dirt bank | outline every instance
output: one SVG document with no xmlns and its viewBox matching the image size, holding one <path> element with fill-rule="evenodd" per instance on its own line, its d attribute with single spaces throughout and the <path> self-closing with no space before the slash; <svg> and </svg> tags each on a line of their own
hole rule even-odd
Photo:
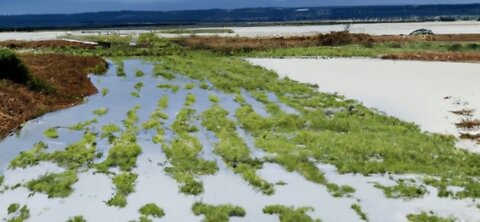
<svg viewBox="0 0 480 222">
<path fill-rule="evenodd" d="M 21 59 L 31 72 L 32 75 L 48 83 L 55 90 L 47 94 L 30 90 L 27 86 L 6 80 L 0 80 L 0 139 L 17 128 L 26 121 L 34 118 L 45 113 L 72 106 L 81 102 L 85 96 L 91 95 L 97 93 L 97 89 L 92 84 L 87 76 L 98 64 L 107 65 L 103 59 L 94 57 L 81 57 L 53 54 L 46 55 L 20 55 Z"/>
</svg>

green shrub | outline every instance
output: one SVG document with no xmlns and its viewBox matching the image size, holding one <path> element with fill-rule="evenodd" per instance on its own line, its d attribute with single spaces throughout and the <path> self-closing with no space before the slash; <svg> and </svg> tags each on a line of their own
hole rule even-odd
<svg viewBox="0 0 480 222">
<path fill-rule="evenodd" d="M 20 205 L 15 203 L 16 204 L 11 204 L 8 208 L 8 214 L 14 216 L 9 219 L 3 219 L 7 222 L 22 222 L 28 220 L 28 219 L 30 216 L 30 212 L 26 205 L 20 208 Z"/>
<path fill-rule="evenodd" d="M 46 93 L 50 93 L 54 91 L 52 87 L 43 81 L 32 76 L 27 67 L 23 63 L 16 55 L 15 53 L 9 50 L 4 49 L 0 49 L 0 79 L 4 79 L 12 81 L 16 83 L 23 84 L 30 88 L 32 90 Z"/>
<path fill-rule="evenodd" d="M 359 215 L 362 220 L 367 221 L 368 221 L 368 217 L 367 216 L 362 210 L 360 205 L 358 204 L 353 204 L 351 205 L 351 209 L 353 209 L 357 214 L 358 215 Z"/>
<path fill-rule="evenodd" d="M 28 83 L 32 79 L 27 68 L 16 55 L 15 53 L 9 50 L 4 49 L 0 49 L 0 79 L 5 79 L 10 80 L 14 82 L 24 84 Z"/>
<path fill-rule="evenodd" d="M 44 134 L 47 138 L 54 139 L 58 138 L 59 136 L 56 128 L 51 128 L 47 129 L 44 133 Z"/>
</svg>

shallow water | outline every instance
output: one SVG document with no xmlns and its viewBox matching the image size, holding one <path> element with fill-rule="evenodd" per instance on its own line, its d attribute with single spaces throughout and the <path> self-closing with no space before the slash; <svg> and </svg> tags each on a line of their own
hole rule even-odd
<svg viewBox="0 0 480 222">
<path fill-rule="evenodd" d="M 133 171 L 139 175 L 134 192 L 127 197 L 128 205 L 124 208 L 109 207 L 104 203 L 116 193 L 110 176 L 89 170 L 78 173 L 79 181 L 73 185 L 74 191 L 69 197 L 50 199 L 44 194 L 37 193 L 30 197 L 31 192 L 22 187 L 0 193 L 0 218 L 6 218 L 6 208 L 12 203 L 27 204 L 31 213 L 31 221 L 65 221 L 72 216 L 83 215 L 87 221 L 131 221 L 139 218 L 138 209 L 145 204 L 152 202 L 163 208 L 166 214 L 160 221 L 200 221 L 204 216 L 195 216 L 191 211 L 192 204 L 197 201 L 202 201 L 208 204 L 233 204 L 243 207 L 247 213 L 244 218 L 232 218 L 231 221 L 279 221 L 277 216 L 263 214 L 262 210 L 266 205 L 279 204 L 298 207 L 311 206 L 316 210 L 308 213 L 314 218 L 319 218 L 325 221 L 361 221 L 350 206 L 359 199 L 362 207 L 372 221 L 404 221 L 407 214 L 431 210 L 441 215 L 453 215 L 461 219 L 472 221 L 480 217 L 475 201 L 468 199 L 462 200 L 438 199 L 433 192 L 425 198 L 412 201 L 386 199 L 381 190 L 374 188 L 372 182 L 379 182 L 386 185 L 395 183 L 386 176 L 376 175 L 369 177 L 348 174 L 339 175 L 332 166 L 318 165 L 329 180 L 340 185 L 347 184 L 356 188 L 357 192 L 350 198 L 335 198 L 330 195 L 325 186 L 306 181 L 300 174 L 287 172 L 283 167 L 276 164 L 266 164 L 257 173 L 269 182 L 274 183 L 282 181 L 287 185 L 275 185 L 276 191 L 273 196 L 266 196 L 256 190 L 228 168 L 221 158 L 213 153 L 213 148 L 216 141 L 214 134 L 206 130 L 197 118 L 193 123 L 199 128 L 198 132 L 191 134 L 198 137 L 203 146 L 200 158 L 216 161 L 220 171 L 213 175 L 198 177 L 204 184 L 205 192 L 198 196 L 190 196 L 179 193 L 179 184 L 163 170 L 168 161 L 160 146 L 151 141 L 156 132 L 143 130 L 138 135 L 138 143 L 143 150 Z M 150 115 L 156 108 L 158 99 L 166 95 L 170 98 L 169 107 L 164 110 L 170 118 L 165 121 L 166 137 L 167 142 L 175 133 L 169 128 L 183 105 L 186 96 L 189 92 L 196 95 L 197 101 L 192 107 L 198 115 L 210 107 L 209 94 L 215 94 L 220 100 L 219 104 L 229 111 L 229 118 L 235 121 L 235 111 L 239 106 L 234 100 L 234 95 L 225 94 L 215 90 L 206 90 L 198 88 L 199 82 L 180 76 L 173 80 L 152 76 L 153 65 L 137 60 L 126 60 L 125 64 L 126 78 L 117 77 L 113 63 L 105 76 L 91 76 L 92 81 L 98 89 L 108 88 L 109 92 L 106 96 L 96 95 L 89 97 L 84 104 L 64 110 L 48 114 L 27 123 L 18 135 L 10 136 L 0 143 L 0 174 L 5 175 L 4 185 L 11 186 L 37 178 L 48 172 L 59 173 L 65 170 L 51 163 L 44 163 L 25 169 L 7 169 L 8 163 L 21 151 L 29 150 L 36 142 L 45 141 L 49 146 L 49 150 L 58 150 L 81 139 L 84 132 L 59 128 L 59 139 L 48 139 L 42 134 L 47 128 L 60 126 L 67 127 L 80 122 L 97 118 L 99 122 L 90 126 L 92 131 L 99 131 L 103 125 L 114 123 L 121 125 L 127 111 L 137 105 L 141 106 L 138 115 L 141 123 L 147 121 Z M 256 148 L 251 136 L 239 127 L 236 131 L 245 139 L 254 158 L 266 155 L 263 151 Z M 257 112 L 268 115 L 263 106 L 246 92 L 242 92 Z M 167 83 L 181 86 L 181 90 L 175 93 L 168 89 L 160 89 L 155 86 L 160 83 Z M 131 96 L 136 82 L 143 82 L 144 86 L 140 91 L 140 98 Z M 109 112 L 105 116 L 97 117 L 91 112 L 102 107 L 108 108 Z M 106 141 L 100 140 L 97 146 L 99 151 L 107 152 L 110 146 Z M 281 104 L 275 96 L 270 94 L 270 99 L 293 113 L 298 111 Z M 184 84 L 192 82 L 198 84 L 193 90 L 183 89 Z M 140 78 L 133 76 L 137 70 L 142 70 L 146 75 Z"/>
</svg>

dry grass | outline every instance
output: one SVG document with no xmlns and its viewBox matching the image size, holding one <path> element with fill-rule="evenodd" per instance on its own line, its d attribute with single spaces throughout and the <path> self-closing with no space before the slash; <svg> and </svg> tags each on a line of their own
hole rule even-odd
<svg viewBox="0 0 480 222">
<path fill-rule="evenodd" d="M 70 47 L 74 48 L 91 49 L 95 47 L 94 45 L 86 44 L 78 42 L 72 42 L 60 40 L 56 40 L 36 41 L 23 41 L 11 40 L 9 41 L 4 41 L 0 42 L 0 47 L 4 47 L 12 49 L 29 49 L 50 48 L 65 48 Z"/>
<path fill-rule="evenodd" d="M 63 55 L 50 54 L 48 55 L 24 55 L 20 56 L 21 59 L 31 72 L 33 76 L 44 81 L 50 85 L 55 91 L 47 94 L 30 90 L 27 86 L 6 80 L 0 80 L 0 139 L 26 121 L 48 112 L 72 106 L 81 102 L 85 96 L 91 95 L 97 93 L 97 89 L 93 85 L 86 75 L 98 64 L 106 64 L 101 58 L 89 57 L 79 57 Z"/>
<path fill-rule="evenodd" d="M 441 61 L 464 62 L 480 62 L 480 53 L 470 52 L 403 52 L 395 54 L 385 55 L 381 57 L 382 59 L 403 60 L 410 60 L 431 61 Z"/>
<path fill-rule="evenodd" d="M 460 122 L 455 124 L 458 128 L 465 129 L 476 129 L 480 127 L 480 120 L 478 119 L 465 119 Z"/>
</svg>

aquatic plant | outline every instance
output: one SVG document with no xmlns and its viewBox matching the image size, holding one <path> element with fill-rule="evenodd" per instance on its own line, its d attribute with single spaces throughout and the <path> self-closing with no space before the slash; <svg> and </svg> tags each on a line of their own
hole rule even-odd
<svg viewBox="0 0 480 222">
<path fill-rule="evenodd" d="M 143 82 L 139 82 L 135 84 L 134 87 L 135 89 L 139 91 L 140 90 L 144 87 L 144 86 Z"/>
<path fill-rule="evenodd" d="M 338 186 L 337 184 L 329 183 L 327 183 L 326 186 L 327 186 L 327 190 L 331 193 L 333 197 L 351 197 L 354 192 L 356 191 L 355 188 L 351 187 L 352 186 L 346 185 Z"/>
<path fill-rule="evenodd" d="M 163 209 L 159 207 L 154 203 L 149 203 L 147 204 L 146 204 L 139 209 L 139 212 L 144 216 L 150 216 L 156 218 L 160 218 L 164 216 L 165 214 Z"/>
<path fill-rule="evenodd" d="M 127 199 L 126 201 L 127 196 L 135 191 L 135 183 L 137 179 L 138 175 L 133 173 L 127 173 L 123 172 L 113 178 L 113 182 L 116 188 L 116 192 L 114 196 L 105 203 L 110 206 L 114 206 L 122 208 L 126 206 L 127 204 Z"/>
<path fill-rule="evenodd" d="M 0 176 L 0 186 L 4 184 L 3 183 L 5 178 L 4 176 Z"/>
<path fill-rule="evenodd" d="M 446 218 L 435 215 L 433 212 L 427 213 L 428 212 L 423 212 L 419 214 L 411 214 L 407 215 L 407 217 L 408 221 L 413 222 L 454 222 L 457 221 L 453 218 Z"/>
<path fill-rule="evenodd" d="M 136 77 L 143 77 L 145 74 L 143 71 L 139 70 L 137 70 L 135 74 Z"/>
<path fill-rule="evenodd" d="M 66 221 L 69 222 L 87 222 L 84 218 L 83 216 L 75 216 L 70 218 Z"/>
<path fill-rule="evenodd" d="M 187 96 L 184 108 L 177 114 L 176 118 L 171 127 L 175 133 L 175 137 L 171 140 L 170 144 L 162 143 L 162 148 L 169 161 L 172 166 L 165 168 L 165 171 L 174 177 L 174 179 L 181 183 L 180 191 L 187 194 L 197 195 L 203 192 L 203 186 L 202 182 L 195 179 L 196 175 L 206 175 L 213 174 L 218 171 L 215 161 L 207 161 L 198 157 L 203 148 L 198 138 L 189 134 L 198 130 L 192 123 L 193 117 L 195 110 L 189 108 L 188 100 L 188 96 Z M 163 142 L 163 139 L 157 139 L 158 142 Z M 159 136 L 163 138 L 163 134 Z"/>
<path fill-rule="evenodd" d="M 7 212 L 9 216 L 11 216 L 10 220 L 5 218 L 3 219 L 7 221 L 5 222 L 23 222 L 29 219 L 30 215 L 30 211 L 26 205 L 25 205 L 20 208 L 20 206 L 18 203 L 14 203 L 10 205 L 9 206 Z"/>
<path fill-rule="evenodd" d="M 368 222 L 369 221 L 367 216 L 362 210 L 360 205 L 356 203 L 351 205 L 351 209 L 353 209 L 361 219 Z"/>
<path fill-rule="evenodd" d="M 192 211 L 193 211 L 195 215 L 203 215 L 206 217 L 201 221 L 206 222 L 228 222 L 230 217 L 243 217 L 247 214 L 246 213 L 244 209 L 238 206 L 230 205 L 212 205 L 206 204 L 199 202 L 197 202 L 192 205 Z"/>
<path fill-rule="evenodd" d="M 130 171 L 136 164 L 137 157 L 141 154 L 142 150 L 137 144 L 124 141 L 119 141 L 114 143 L 111 149 L 109 150 L 107 158 L 104 162 L 101 163 L 96 167 L 100 170 L 106 170 L 110 167 L 114 167 L 118 166 L 122 171 Z"/>
<path fill-rule="evenodd" d="M 211 101 L 213 103 L 218 103 L 220 99 L 215 95 L 213 94 L 209 94 L 208 97 L 209 101 Z"/>
<path fill-rule="evenodd" d="M 293 222 L 291 221 L 300 222 L 319 222 L 322 220 L 318 219 L 314 220 L 306 213 L 309 211 L 313 211 L 313 208 L 309 207 L 304 207 L 298 208 L 288 207 L 280 205 L 269 205 L 264 208 L 263 211 L 266 214 L 278 214 L 280 222 Z"/>
<path fill-rule="evenodd" d="M 120 77 L 126 77 L 126 74 L 124 69 L 124 65 L 123 61 L 116 61 L 117 67 L 117 76 Z"/>
<path fill-rule="evenodd" d="M 52 127 L 52 128 L 47 129 L 44 133 L 44 137 L 45 135 L 46 137 L 51 139 L 55 139 L 59 137 L 57 130 L 57 129 Z"/>
<path fill-rule="evenodd" d="M 109 89 L 107 88 L 103 88 L 101 92 L 102 96 L 104 97 L 109 93 Z"/>
<path fill-rule="evenodd" d="M 274 193 L 274 185 L 266 181 L 257 175 L 256 176 L 256 171 L 262 167 L 262 162 L 254 159 L 250 156 L 250 151 L 243 139 L 236 134 L 236 124 L 227 118 L 228 112 L 219 105 L 215 103 L 211 108 L 205 111 L 202 115 L 202 125 L 214 133 L 218 139 L 218 142 L 215 146 L 214 152 L 221 157 L 230 168 L 236 173 L 242 175 L 243 178 L 253 186 L 257 188 L 265 194 L 270 195 Z"/>
<path fill-rule="evenodd" d="M 89 120 L 84 122 L 80 122 L 74 125 L 69 127 L 70 130 L 82 131 L 86 129 L 85 128 L 89 126 L 98 122 L 97 119 L 91 119 L 93 120 Z"/>
<path fill-rule="evenodd" d="M 195 94 L 189 93 L 188 93 L 186 98 L 185 101 L 185 106 L 189 106 L 193 105 L 196 101 L 196 97 Z"/>
<path fill-rule="evenodd" d="M 140 95 L 138 91 L 133 91 L 135 92 L 131 92 L 131 96 L 138 98 L 140 97 Z"/>
<path fill-rule="evenodd" d="M 93 111 L 94 114 L 98 116 L 102 116 L 108 113 L 109 109 L 104 107 L 97 109 Z"/>
<path fill-rule="evenodd" d="M 73 192 L 72 185 L 78 181 L 77 172 L 70 170 L 63 173 L 50 173 L 43 176 L 38 179 L 33 180 L 26 183 L 26 187 L 33 192 L 38 192 L 47 194 L 49 198 L 63 198 L 69 196 Z"/>
<path fill-rule="evenodd" d="M 409 183 L 405 180 L 399 180 L 395 186 L 384 186 L 378 183 L 377 182 L 374 186 L 377 188 L 382 189 L 384 193 L 387 198 L 407 198 L 405 199 L 419 198 L 423 197 L 427 192 L 427 189 L 422 185 L 416 185 L 413 183 Z"/>
<path fill-rule="evenodd" d="M 188 83 L 184 85 L 184 87 L 186 90 L 190 90 L 194 88 L 195 88 L 196 84 L 195 86 L 195 83 Z"/>
<path fill-rule="evenodd" d="M 164 168 L 166 172 L 172 175 L 174 179 L 181 183 L 180 192 L 188 194 L 197 195 L 203 192 L 203 184 L 199 181 L 195 180 L 195 176 L 200 175 L 208 175 L 213 174 L 218 171 L 215 161 L 207 161 L 199 158 L 198 155 L 202 151 L 202 147 L 198 139 L 184 132 L 177 132 L 176 136 L 169 145 L 165 144 L 162 144 L 162 148 L 172 166 Z"/>
<path fill-rule="evenodd" d="M 177 115 L 176 118 L 171 127 L 175 132 L 195 132 L 199 131 L 197 127 L 191 124 L 195 110 L 187 107 L 185 108 L 181 109 Z"/>
</svg>

